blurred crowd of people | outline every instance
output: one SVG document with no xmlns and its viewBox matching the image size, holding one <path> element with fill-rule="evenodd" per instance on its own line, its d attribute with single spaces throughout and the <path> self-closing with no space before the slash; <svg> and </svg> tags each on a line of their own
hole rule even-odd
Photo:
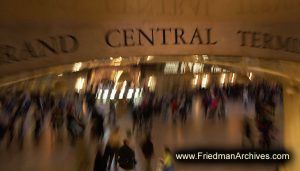
<svg viewBox="0 0 300 171">
<path fill-rule="evenodd" d="M 65 94 L 64 96 L 58 95 L 54 95 L 49 92 L 43 94 L 34 92 L 30 92 L 26 90 L 18 91 L 7 90 L 0 94 L 0 142 L 9 148 L 13 145 L 17 145 L 22 150 L 24 141 L 26 135 L 32 135 L 32 141 L 35 145 L 39 145 L 44 130 L 48 127 L 51 129 L 51 143 L 62 143 L 65 139 L 65 132 L 67 132 L 68 142 L 73 146 L 80 143 L 87 133 L 90 133 L 90 139 L 95 141 L 99 145 L 95 161 L 94 170 L 109 170 L 114 162 L 114 168 L 120 167 L 126 170 L 130 170 L 134 169 L 136 162 L 134 150 L 130 146 L 130 130 L 127 137 L 123 139 L 121 137 L 119 127 L 117 124 L 116 107 L 116 102 L 111 100 L 105 103 L 109 110 L 104 109 L 102 104 L 97 102 L 96 94 L 92 91 L 88 91 L 84 94 L 75 93 L 75 92 Z M 151 170 L 151 158 L 154 152 L 153 145 L 151 141 L 151 133 L 149 130 L 141 142 L 141 148 L 147 162 L 147 170 Z M 79 170 L 86 170 L 87 162 L 79 163 Z M 106 142 L 104 142 L 104 134 L 109 128 L 110 134 Z M 150 116 L 147 117 L 146 109 L 143 110 L 146 114 L 143 120 L 147 120 Z M 81 152 L 79 155 L 84 156 Z M 153 110 L 149 108 L 147 110 Z"/>
<path fill-rule="evenodd" d="M 133 131 L 134 133 L 137 127 L 139 131 L 148 132 L 152 127 L 152 122 L 154 117 L 162 117 L 166 122 L 170 117 L 175 125 L 178 119 L 183 123 L 187 120 L 187 116 L 191 113 L 193 98 L 193 92 L 180 92 L 172 94 L 164 95 L 163 96 L 152 92 L 145 92 L 144 97 L 138 105 L 135 105 L 131 99 L 129 102 L 129 110 L 132 117 L 133 123 Z"/>
<path fill-rule="evenodd" d="M 255 146 L 253 134 L 255 128 L 253 128 L 249 114 L 251 109 L 250 105 L 254 106 L 255 110 L 255 119 L 254 117 L 255 126 L 259 132 L 260 136 L 259 147 L 266 149 L 270 148 L 272 144 L 271 141 L 276 139 L 276 129 L 274 129 L 275 111 L 277 106 L 282 106 L 283 96 L 282 91 L 282 87 L 278 84 L 271 84 L 263 80 L 262 82 L 254 84 L 242 85 L 238 85 L 222 87 L 216 87 L 208 89 L 203 89 L 201 92 L 203 95 L 202 103 L 204 112 L 204 118 L 212 119 L 217 116 L 220 119 L 224 119 L 226 116 L 226 100 L 236 100 L 242 102 L 243 105 L 246 112 L 244 115 L 243 124 L 243 130 L 244 136 L 243 143 L 244 145 L 247 140 L 251 147 Z"/>
<path fill-rule="evenodd" d="M 202 97 L 203 117 L 207 120 L 217 118 L 221 120 L 226 120 L 226 100 L 241 100 L 247 112 L 250 105 L 254 103 L 256 115 L 255 119 L 257 127 L 261 135 L 260 146 L 264 148 L 271 148 L 271 143 L 272 133 L 274 126 L 274 116 L 276 105 L 282 102 L 282 88 L 278 85 L 271 85 L 266 82 L 262 82 L 258 84 L 238 85 L 219 87 L 212 87 L 205 89 L 196 89 L 189 91 L 175 91 L 166 95 L 161 95 L 145 90 L 145 91 L 139 103 L 135 102 L 133 98 L 127 101 L 128 107 L 128 112 L 132 119 L 132 130 L 129 131 L 127 138 L 121 139 L 119 128 L 117 124 L 118 119 L 117 114 L 116 101 L 108 100 L 105 104 L 107 111 L 97 101 L 96 92 L 87 91 L 83 94 L 72 92 L 63 96 L 59 95 L 54 95 L 49 92 L 44 93 L 40 93 L 25 91 L 4 91 L 0 95 L 0 141 L 5 141 L 7 148 L 15 141 L 21 149 L 23 146 L 24 138 L 29 127 L 34 127 L 32 133 L 32 138 L 34 143 L 39 144 L 43 130 L 46 124 L 49 124 L 52 132 L 52 140 L 59 142 L 63 141 L 64 134 L 64 130 L 66 130 L 70 144 L 75 145 L 78 139 L 82 138 L 89 132 L 92 140 L 106 144 L 104 150 L 99 146 L 95 161 L 95 170 L 101 170 L 110 169 L 114 159 L 115 167 L 118 166 L 126 170 L 133 170 L 137 162 L 134 151 L 130 145 L 130 140 L 131 134 L 139 135 L 143 135 L 144 139 L 140 145 L 146 161 L 146 165 L 147 170 L 152 170 L 151 165 L 151 161 L 154 151 L 151 136 L 152 125 L 154 117 L 160 117 L 165 121 L 171 120 L 175 126 L 179 121 L 184 125 L 187 119 L 192 112 L 193 102 L 195 95 Z M 246 114 L 243 124 L 245 137 L 250 143 L 254 147 L 253 132 L 249 117 Z M 166 156 L 162 160 L 162 167 L 164 171 L 173 171 L 173 163 L 170 149 L 166 147 L 165 152 Z M 111 132 L 107 142 L 103 143 L 103 138 L 105 134 L 105 129 L 110 129 Z"/>
</svg>

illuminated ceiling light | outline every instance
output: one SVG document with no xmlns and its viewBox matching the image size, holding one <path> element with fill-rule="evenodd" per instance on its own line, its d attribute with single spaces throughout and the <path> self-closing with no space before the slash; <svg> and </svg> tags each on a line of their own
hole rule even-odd
<svg viewBox="0 0 300 171">
<path fill-rule="evenodd" d="M 112 100 L 115 98 L 116 90 L 115 88 L 114 88 L 111 93 L 110 98 Z"/>
<path fill-rule="evenodd" d="M 222 70 L 220 67 L 215 67 L 215 72 L 220 73 Z"/>
<path fill-rule="evenodd" d="M 222 72 L 229 72 L 225 69 L 222 69 Z"/>
<path fill-rule="evenodd" d="M 134 91 L 131 87 L 128 91 L 127 95 L 127 99 L 131 99 Z"/>
<path fill-rule="evenodd" d="M 138 98 L 140 89 L 138 88 L 136 88 L 134 98 Z"/>
<path fill-rule="evenodd" d="M 150 76 L 149 79 L 148 83 L 148 87 L 150 87 L 152 82 L 152 76 Z"/>
<path fill-rule="evenodd" d="M 186 63 L 184 61 L 181 65 L 180 70 L 181 74 L 185 73 L 186 67 Z"/>
<path fill-rule="evenodd" d="M 75 72 L 79 71 L 82 65 L 82 62 L 77 62 L 79 63 L 75 63 L 73 66 L 73 72 Z"/>
<path fill-rule="evenodd" d="M 142 87 L 139 95 L 141 97 L 143 92 L 143 88 Z"/>
<path fill-rule="evenodd" d="M 117 85 L 118 81 L 121 76 L 123 72 L 123 70 L 118 70 L 120 71 L 117 71 L 114 77 L 114 80 Z"/>
<path fill-rule="evenodd" d="M 123 99 L 124 93 L 124 91 L 121 91 L 119 95 L 119 99 Z"/>
<path fill-rule="evenodd" d="M 193 56 L 196 60 L 200 59 L 198 57 L 198 55 L 193 55 Z"/>
<path fill-rule="evenodd" d="M 112 90 L 110 97 L 111 100 L 115 99 L 115 95 L 117 91 L 117 88 L 118 82 L 116 82 Z"/>
<path fill-rule="evenodd" d="M 155 57 L 153 56 L 147 56 L 147 59 L 145 60 L 149 61 L 153 59 Z"/>
<path fill-rule="evenodd" d="M 119 99 L 123 99 L 124 93 L 125 93 L 125 89 L 127 84 L 127 81 L 124 81 L 124 82 L 121 89 L 119 96 Z"/>
<path fill-rule="evenodd" d="M 193 73 L 198 73 L 203 72 L 204 68 L 204 64 L 195 63 L 193 67 Z"/>
<path fill-rule="evenodd" d="M 105 89 L 103 95 L 102 99 L 105 100 L 107 99 L 109 91 L 109 89 Z"/>
<path fill-rule="evenodd" d="M 235 73 L 232 74 L 231 83 L 234 83 L 235 75 Z"/>
<path fill-rule="evenodd" d="M 169 74 L 176 74 L 178 71 L 179 66 L 179 62 L 169 62 L 167 63 L 166 64 L 164 69 L 164 73 Z"/>
<path fill-rule="evenodd" d="M 113 57 L 110 57 L 110 60 L 113 60 Z"/>
<path fill-rule="evenodd" d="M 113 61 L 113 65 L 116 66 L 120 66 L 122 61 L 122 57 L 121 56 L 119 57 L 114 59 Z"/>
<path fill-rule="evenodd" d="M 212 66 L 211 68 L 211 72 L 214 73 L 218 73 L 222 72 L 222 68 L 221 68 L 217 66 Z"/>
<path fill-rule="evenodd" d="M 142 72 L 139 72 L 137 81 L 139 82 L 140 81 L 141 73 Z"/>
<path fill-rule="evenodd" d="M 208 79 L 208 75 L 206 74 L 205 74 L 202 80 L 201 88 L 202 86 L 202 88 L 206 88 Z"/>
<path fill-rule="evenodd" d="M 226 74 L 224 72 L 221 76 L 221 79 L 220 82 L 222 86 L 225 82 Z"/>
<path fill-rule="evenodd" d="M 253 75 L 251 71 L 249 74 L 249 80 L 252 80 L 252 77 Z"/>
<path fill-rule="evenodd" d="M 156 84 L 156 80 L 155 77 L 151 76 L 149 78 L 148 84 L 147 84 L 149 88 L 150 91 L 154 91 L 155 89 Z"/>
<path fill-rule="evenodd" d="M 103 89 L 102 91 L 102 89 L 98 89 L 96 97 L 98 98 L 96 99 L 100 99 L 102 94 Z"/>
<path fill-rule="evenodd" d="M 139 64 L 141 59 L 139 57 L 136 62 L 137 66 Z"/>
<path fill-rule="evenodd" d="M 77 91 L 78 93 L 81 89 L 82 90 L 84 83 L 85 79 L 81 77 L 79 77 L 76 82 L 75 87 L 75 88 Z"/>
<path fill-rule="evenodd" d="M 194 80 L 194 84 L 196 87 L 198 80 L 198 76 L 197 74 Z"/>
<path fill-rule="evenodd" d="M 207 60 L 208 60 L 208 55 L 202 55 L 202 57 L 204 61 Z"/>
<path fill-rule="evenodd" d="M 61 77 L 63 76 L 63 74 L 59 74 L 56 76 Z"/>
<path fill-rule="evenodd" d="M 193 65 L 193 63 L 191 62 L 189 62 L 188 65 L 190 71 L 192 71 Z"/>
</svg>

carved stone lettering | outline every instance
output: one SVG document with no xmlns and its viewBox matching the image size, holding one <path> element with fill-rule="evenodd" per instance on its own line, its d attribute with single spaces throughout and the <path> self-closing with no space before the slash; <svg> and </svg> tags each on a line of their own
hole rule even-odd
<svg viewBox="0 0 300 171">
<path fill-rule="evenodd" d="M 218 42 L 216 41 L 212 41 L 211 36 L 212 38 L 211 33 L 211 28 L 207 28 L 209 29 L 206 29 L 207 33 L 207 44 L 210 45 L 214 45 Z"/>
<path fill-rule="evenodd" d="M 162 31 L 162 43 L 160 44 L 165 45 L 169 44 L 166 42 L 166 34 L 167 30 L 169 32 L 171 32 L 171 28 L 157 28 L 157 32 Z"/>
<path fill-rule="evenodd" d="M 276 50 L 285 52 L 289 52 L 299 54 L 300 48 L 300 40 L 296 38 L 277 35 L 273 35 L 269 33 L 254 32 L 248 31 L 239 31 L 236 33 L 240 35 L 240 46 L 250 47 L 255 48 L 260 48 L 265 49 Z M 252 43 L 247 43 L 250 42 Z"/>
<path fill-rule="evenodd" d="M 180 39 L 182 44 L 186 44 L 186 42 L 183 37 L 184 35 L 184 29 L 180 28 L 175 28 L 175 40 L 174 44 L 176 45 L 180 44 L 178 40 Z"/>
<path fill-rule="evenodd" d="M 23 41 L 22 46 L 18 47 L 13 46 L 9 45 L 0 45 L 0 64 L 19 62 L 21 61 L 28 60 L 35 58 L 39 58 L 54 55 L 58 55 L 62 53 L 71 53 L 77 51 L 79 48 L 79 42 L 75 36 L 71 35 L 60 35 L 62 36 L 50 37 L 47 39 L 37 39 L 34 41 Z"/>
<path fill-rule="evenodd" d="M 108 0 L 104 0 L 103 4 L 106 13 L 113 15 L 121 15 L 123 14 L 130 15 L 165 16 L 196 16 L 200 15 L 207 16 L 209 15 L 210 7 L 210 0 L 118 0 L 114 1 Z"/>
<path fill-rule="evenodd" d="M 183 28 L 176 27 L 172 28 L 173 27 L 167 28 L 157 28 L 152 28 L 145 30 L 138 28 L 116 29 L 112 29 L 107 31 L 105 35 L 105 41 L 108 46 L 114 48 L 134 46 L 140 46 L 149 45 L 153 46 L 168 45 L 184 45 L 188 44 L 191 45 L 195 44 L 196 45 L 202 45 L 204 40 L 206 43 L 206 45 L 214 45 L 218 43 L 213 36 L 213 32 L 212 28 L 200 29 L 196 28 L 193 30 L 186 30 Z"/>
<path fill-rule="evenodd" d="M 38 39 L 37 42 L 38 42 L 39 56 L 46 56 L 46 50 L 51 52 L 52 53 L 57 54 L 59 53 L 59 49 L 58 44 L 56 37 L 51 37 L 50 40 L 50 42 L 45 41 L 45 40 Z"/>
<path fill-rule="evenodd" d="M 31 42 L 24 41 L 23 46 L 20 52 L 19 58 L 22 58 L 23 60 L 29 58 L 37 58 L 38 56 L 38 55 L 35 48 L 34 47 Z"/>
<path fill-rule="evenodd" d="M 79 48 L 79 42 L 75 36 L 69 35 L 65 35 L 63 36 L 59 36 L 61 51 L 61 52 L 66 53 L 71 53 L 77 51 Z"/>
<path fill-rule="evenodd" d="M 124 37 L 124 45 L 127 46 L 133 46 L 135 45 L 133 37 L 134 30 L 132 29 L 124 29 L 123 31 L 124 35 L 123 33 Z"/>
<path fill-rule="evenodd" d="M 202 40 L 200 34 L 198 30 L 198 28 L 196 28 L 193 35 L 192 40 L 191 38 L 190 44 L 194 44 L 194 40 L 197 39 L 198 40 L 198 44 L 202 44 Z"/>
<path fill-rule="evenodd" d="M 141 40 L 142 40 L 142 38 L 143 36 L 145 40 L 146 39 L 151 45 L 154 45 L 154 36 L 153 29 L 151 29 L 151 39 L 150 36 L 147 35 L 142 29 L 138 29 L 139 37 L 138 35 L 139 41 L 139 45 L 142 46 L 143 44 Z"/>
</svg>

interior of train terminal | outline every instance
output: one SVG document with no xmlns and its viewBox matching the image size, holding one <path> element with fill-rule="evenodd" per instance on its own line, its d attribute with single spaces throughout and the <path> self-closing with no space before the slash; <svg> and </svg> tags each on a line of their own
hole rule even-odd
<svg viewBox="0 0 300 171">
<path fill-rule="evenodd" d="M 64 66 L 64 72 L 57 68 L 49 69 L 52 73 L 47 72 L 42 76 L 31 78 L 27 80 L 3 85 L 1 92 L 2 101 L 1 105 L 2 113 L 1 167 L 5 170 L 80 170 L 92 170 L 96 164 L 95 156 L 100 147 L 103 161 L 107 161 L 108 168 L 110 159 L 107 148 L 117 143 L 120 148 L 125 139 L 129 141 L 129 147 L 135 152 L 136 170 L 158 170 L 163 167 L 166 156 L 165 148 L 169 148 L 174 153 L 179 150 L 185 150 L 194 147 L 208 149 L 212 148 L 223 149 L 283 149 L 284 141 L 283 128 L 284 124 L 283 117 L 283 77 L 272 75 L 272 67 L 269 73 L 238 67 L 238 61 L 244 61 L 242 58 L 216 58 L 224 65 L 216 64 L 215 58 L 207 55 L 191 55 L 184 57 L 180 56 L 164 57 L 165 63 L 161 61 L 162 56 L 147 56 L 138 58 L 118 57 L 110 57 L 104 62 L 99 62 L 97 67 L 95 62 L 78 62 L 69 67 Z M 211 165 L 205 164 L 199 165 L 182 163 L 174 158 L 171 163 L 175 170 L 254 170 L 276 170 L 279 166 L 276 162 L 268 165 L 258 163 L 250 166 L 243 164 L 219 164 Z M 153 150 L 148 167 L 146 158 L 149 148 Z M 236 67 L 226 66 L 226 62 L 231 60 L 236 60 Z M 143 147 L 144 143 L 148 142 L 147 136 L 152 147 Z M 116 158 L 112 163 L 111 171 L 115 169 Z"/>
<path fill-rule="evenodd" d="M 300 171 L 300 166 L 300 59 L 299 55 L 300 25 L 300 3 L 296 0 L 180 0 L 66 0 L 62 1 L 44 0 L 29 0 L 25 1 L 0 1 L 0 170 L 9 171 L 43 170 L 48 171 L 236 171 Z"/>
</svg>

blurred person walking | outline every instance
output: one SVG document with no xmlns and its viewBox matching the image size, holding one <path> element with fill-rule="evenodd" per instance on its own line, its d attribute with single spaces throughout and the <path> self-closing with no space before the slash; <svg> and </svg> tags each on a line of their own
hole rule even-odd
<svg viewBox="0 0 300 171">
<path fill-rule="evenodd" d="M 4 103 L 0 101 L 0 143 L 1 143 L 3 138 L 4 138 L 6 131 L 8 127 L 8 117 L 6 113 L 2 104 Z"/>
<path fill-rule="evenodd" d="M 217 91 L 218 105 L 217 110 L 219 119 L 223 119 L 224 121 L 226 113 L 225 106 L 225 96 L 222 89 L 218 88 Z"/>
<path fill-rule="evenodd" d="M 172 116 L 173 123 L 176 124 L 176 120 L 177 110 L 178 106 L 176 97 L 174 97 L 171 102 Z"/>
<path fill-rule="evenodd" d="M 120 167 L 126 171 L 133 171 L 137 162 L 136 163 L 135 155 L 134 151 L 130 148 L 128 144 L 128 140 L 126 138 L 123 142 L 123 146 L 121 147 L 120 148 L 117 153 L 117 159 L 119 166 Z"/>
<path fill-rule="evenodd" d="M 104 119 L 102 113 L 99 113 L 96 107 L 93 107 L 92 114 L 92 127 L 91 134 L 92 132 L 92 137 L 97 139 L 98 141 L 101 137 L 102 140 L 104 133 Z"/>
<path fill-rule="evenodd" d="M 19 146 L 21 150 L 23 147 L 25 134 L 28 127 L 29 118 L 28 116 L 28 112 L 31 106 L 32 102 L 30 96 L 28 92 L 27 91 L 24 95 L 23 102 L 21 106 L 20 110 L 18 114 L 21 118 L 21 124 L 18 132 L 18 136 Z"/>
<path fill-rule="evenodd" d="M 249 100 L 248 95 L 248 89 L 245 87 L 244 86 L 243 93 L 243 101 L 244 107 L 247 111 L 248 107 Z"/>
<path fill-rule="evenodd" d="M 180 101 L 179 111 L 180 117 L 183 124 L 185 123 L 187 119 L 188 105 L 186 102 L 186 98 L 182 98 L 181 103 Z"/>
<path fill-rule="evenodd" d="M 132 126 L 132 132 L 134 133 L 136 129 L 136 127 L 139 127 L 140 125 L 140 117 L 139 119 L 140 115 L 139 111 L 140 111 L 139 107 L 136 107 L 133 109 L 132 116 L 133 121 Z"/>
<path fill-rule="evenodd" d="M 115 157 L 115 166 L 117 165 L 116 154 L 121 145 L 121 138 L 119 130 L 119 127 L 116 127 L 113 131 L 109 138 L 108 142 L 105 149 L 104 154 L 105 159 L 108 163 L 107 162 L 108 168 L 109 170 L 111 167 L 112 162 Z"/>
<path fill-rule="evenodd" d="M 253 148 L 254 146 L 254 142 L 252 132 L 250 120 L 248 117 L 249 116 L 244 116 L 243 123 L 243 133 L 242 146 L 246 146 L 246 143 L 249 142 L 251 147 Z"/>
<path fill-rule="evenodd" d="M 37 146 L 39 143 L 40 137 L 42 126 L 42 112 L 41 114 L 40 110 L 35 110 L 34 115 L 35 125 L 33 137 L 36 144 Z"/>
<path fill-rule="evenodd" d="M 52 115 L 51 116 L 51 126 L 53 131 L 52 136 L 53 134 L 52 138 L 53 137 L 52 139 L 54 139 L 60 142 L 61 142 L 63 137 L 62 136 L 62 131 L 64 130 L 62 130 L 64 122 L 63 110 L 62 106 L 58 105 L 53 111 Z"/>
<path fill-rule="evenodd" d="M 168 147 L 165 147 L 165 153 L 163 159 L 163 171 L 174 171 L 174 162 L 171 151 Z"/>
<path fill-rule="evenodd" d="M 211 99 L 208 91 L 206 91 L 204 96 L 202 100 L 202 104 L 204 108 L 204 118 L 207 119 L 208 110 L 211 102 Z"/>
<path fill-rule="evenodd" d="M 217 112 L 219 101 L 219 100 L 214 93 L 211 93 L 211 102 L 209 108 L 209 110 L 208 114 L 209 112 L 208 118 L 212 119 L 213 118 L 214 118 Z"/>
<path fill-rule="evenodd" d="M 150 171 L 152 170 L 151 166 L 151 162 L 154 152 L 153 144 L 151 140 L 151 135 L 149 134 L 151 133 L 147 134 L 146 138 L 143 143 L 142 141 L 141 147 L 143 154 L 146 160 L 146 171 Z"/>
<path fill-rule="evenodd" d="M 116 123 L 116 111 L 115 102 L 111 100 L 110 99 L 109 108 L 109 123 L 112 123 L 110 124 L 115 125 Z"/>
<path fill-rule="evenodd" d="M 101 144 L 98 144 L 97 151 L 94 163 L 94 171 L 106 171 L 106 169 L 107 161 L 106 161 L 103 153 L 102 152 L 102 148 Z"/>
</svg>

